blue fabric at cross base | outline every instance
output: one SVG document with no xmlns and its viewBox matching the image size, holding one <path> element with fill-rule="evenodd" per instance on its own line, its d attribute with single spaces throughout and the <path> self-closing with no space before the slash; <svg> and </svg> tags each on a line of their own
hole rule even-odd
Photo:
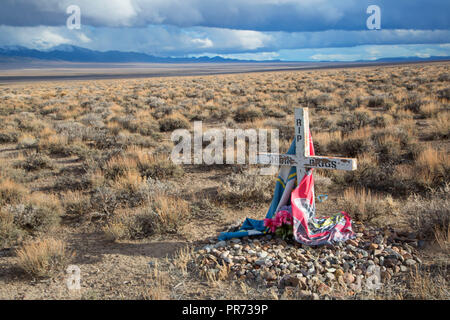
<svg viewBox="0 0 450 320">
<path fill-rule="evenodd" d="M 292 189 L 286 190 L 285 185 L 290 181 L 296 178 L 296 168 L 294 167 L 283 166 L 280 170 L 275 189 L 274 194 L 271 205 L 267 213 L 266 218 L 272 218 L 274 214 L 275 214 L 284 193 L 285 192 L 291 193 Z M 238 231 L 234 232 L 222 232 L 217 239 L 222 240 L 227 240 L 233 238 L 237 238 L 252 235 L 264 234 L 267 232 L 267 228 L 264 225 L 264 221 L 247 218 L 242 225 Z M 295 154 L 295 139 L 291 145 L 287 153 L 288 154 Z M 290 201 L 290 197 L 287 197 L 287 200 Z"/>
</svg>

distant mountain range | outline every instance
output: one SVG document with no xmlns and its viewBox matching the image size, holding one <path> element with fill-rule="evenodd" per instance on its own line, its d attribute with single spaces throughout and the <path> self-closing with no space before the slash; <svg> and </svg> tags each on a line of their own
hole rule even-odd
<svg viewBox="0 0 450 320">
<path fill-rule="evenodd" d="M 60 45 L 44 51 L 18 46 L 0 48 L 0 60 L 8 60 L 12 58 L 19 58 L 36 59 L 52 61 L 81 62 L 128 63 L 128 62 L 141 63 L 183 63 L 228 62 L 258 62 L 253 61 L 222 58 L 218 56 L 214 57 L 181 58 L 159 57 L 143 53 L 114 51 L 97 51 L 75 46 L 67 45 Z"/>
<path fill-rule="evenodd" d="M 229 59 L 218 56 L 212 57 L 199 57 L 183 58 L 161 57 L 135 52 L 109 51 L 97 51 L 70 45 L 60 45 L 47 50 L 39 50 L 18 46 L 0 47 L 0 62 L 7 63 L 11 61 L 17 62 L 21 60 L 27 61 L 34 60 L 76 62 L 113 63 L 206 63 L 244 63 L 269 62 L 273 63 L 280 62 L 287 62 L 289 61 L 271 60 L 263 61 L 247 60 Z M 360 60 L 354 62 L 385 62 L 389 63 L 396 62 L 442 61 L 445 60 L 450 60 L 450 57 L 436 57 L 432 56 L 427 58 L 413 57 L 400 57 L 384 58 L 376 60 Z M 313 61 L 316 62 L 339 62 L 337 61 Z"/>
</svg>

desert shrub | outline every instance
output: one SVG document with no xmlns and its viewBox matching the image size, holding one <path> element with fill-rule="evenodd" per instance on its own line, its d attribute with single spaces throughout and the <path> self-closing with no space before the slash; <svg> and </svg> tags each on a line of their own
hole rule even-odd
<svg viewBox="0 0 450 320">
<path fill-rule="evenodd" d="M 37 132 L 41 131 L 44 127 L 44 126 L 43 122 L 34 118 L 34 115 L 31 115 L 32 119 L 17 119 L 19 129 L 22 131 L 31 132 Z M 25 114 L 23 113 L 22 112 L 21 116 Z"/>
<path fill-rule="evenodd" d="M 406 110 L 408 110 L 414 113 L 419 114 L 420 114 L 422 105 L 423 105 L 423 102 L 419 100 L 414 100 L 410 101 L 402 107 Z"/>
<path fill-rule="evenodd" d="M 274 107 L 269 107 L 271 108 L 265 108 L 263 112 L 264 116 L 276 118 L 284 118 L 286 115 L 287 114 L 283 111 L 279 109 Z"/>
<path fill-rule="evenodd" d="M 160 127 L 157 121 L 150 117 L 145 117 L 145 119 L 138 119 L 131 115 L 115 119 L 123 128 L 129 131 L 134 133 L 138 133 L 145 136 L 155 136 L 159 131 Z"/>
<path fill-rule="evenodd" d="M 450 88 L 444 88 L 446 89 L 439 90 L 437 93 L 438 98 L 443 99 L 450 100 Z"/>
<path fill-rule="evenodd" d="M 320 129 L 329 129 L 333 128 L 334 124 L 334 122 L 330 119 L 326 117 L 319 117 L 315 119 L 314 119 L 312 123 L 311 128 L 314 128 L 315 130 Z"/>
<path fill-rule="evenodd" d="M 15 143 L 19 142 L 18 141 L 18 136 L 16 132 L 0 132 L 0 144 Z"/>
<path fill-rule="evenodd" d="M 234 116 L 234 120 L 238 122 L 243 122 L 252 121 L 263 117 L 263 114 L 261 110 L 254 106 L 240 106 L 236 111 Z"/>
<path fill-rule="evenodd" d="M 420 113 L 423 118 L 429 118 L 434 117 L 438 114 L 441 109 L 441 107 L 438 103 L 434 102 L 430 102 L 423 104 L 420 109 Z"/>
<path fill-rule="evenodd" d="M 140 123 L 137 132 L 142 135 L 145 136 L 150 136 L 156 138 L 160 137 L 159 136 L 159 127 L 160 129 L 159 123 L 154 120 L 145 120 Z"/>
<path fill-rule="evenodd" d="M 98 149 L 103 150 L 109 150 L 113 149 L 122 148 L 129 143 L 126 141 L 119 141 L 118 137 L 113 136 L 109 135 L 107 129 L 93 129 L 95 130 L 90 130 L 84 138 L 85 141 L 89 141 L 91 146 Z"/>
<path fill-rule="evenodd" d="M 422 187 L 413 177 L 409 178 L 411 180 L 402 180 L 394 176 L 394 167 L 390 166 L 378 166 L 376 159 L 369 157 L 358 157 L 358 169 L 354 171 L 340 172 L 333 171 L 329 173 L 335 184 L 342 186 L 351 186 L 357 189 L 362 189 L 364 188 L 379 192 L 384 192 L 389 193 L 395 196 L 404 196 L 414 191 L 418 191 L 422 189 Z"/>
<path fill-rule="evenodd" d="M 114 216 L 102 229 L 106 239 L 112 241 L 120 240 L 124 239 L 131 238 L 131 236 L 127 229 L 127 224 L 131 223 L 124 218 L 125 217 L 118 216 Z"/>
<path fill-rule="evenodd" d="M 19 137 L 17 147 L 20 148 L 33 148 L 37 146 L 38 145 L 38 141 L 37 140 L 34 136 L 28 134 L 24 134 Z"/>
<path fill-rule="evenodd" d="M 59 201 L 56 197 L 47 195 L 42 193 L 36 193 L 32 195 L 23 203 L 6 207 L 6 210 L 14 215 L 14 223 L 20 228 L 30 233 L 34 234 L 40 232 L 47 232 L 56 227 L 59 223 L 62 212 L 62 208 Z"/>
<path fill-rule="evenodd" d="M 343 133 L 348 133 L 357 129 L 359 129 L 370 124 L 370 117 L 368 113 L 363 111 L 357 111 L 355 112 L 346 112 L 341 115 L 341 119 L 337 122 L 337 126 L 341 127 Z"/>
<path fill-rule="evenodd" d="M 180 114 L 174 114 L 165 117 L 159 120 L 159 127 L 162 132 L 166 132 L 171 131 L 178 129 L 185 129 L 190 127 L 189 121 L 182 115 Z"/>
<path fill-rule="evenodd" d="M 375 151 L 376 151 L 378 155 L 378 159 L 380 163 L 398 163 L 402 162 L 402 158 L 401 157 L 402 153 L 401 148 L 398 142 L 398 141 L 397 141 L 389 139 L 381 141 L 376 145 L 376 147 Z"/>
<path fill-rule="evenodd" d="M 99 212 L 102 215 L 106 217 L 112 216 L 113 214 L 120 204 L 115 191 L 111 187 L 102 186 L 95 188 L 91 196 L 90 203 L 92 210 Z"/>
<path fill-rule="evenodd" d="M 407 293 L 403 297 L 403 299 L 420 300 L 448 300 L 449 296 L 448 287 L 447 267 L 445 266 L 436 270 L 435 268 L 421 268 L 413 270 L 412 269 L 411 276 L 407 279 L 408 287 Z"/>
<path fill-rule="evenodd" d="M 323 105 L 327 102 L 331 100 L 331 96 L 327 93 L 323 93 L 320 91 L 316 89 L 315 89 L 310 92 L 305 92 L 303 97 L 299 99 L 299 103 L 303 103 L 307 105 L 308 106 L 317 107 Z"/>
<path fill-rule="evenodd" d="M 244 88 L 241 87 L 243 86 L 236 84 L 232 84 L 229 86 L 229 90 L 231 94 L 237 95 L 244 96 L 245 94 L 246 93 Z"/>
<path fill-rule="evenodd" d="M 95 152 L 92 150 L 82 142 L 75 142 L 71 144 L 70 145 L 70 153 L 73 155 L 78 157 L 80 161 L 81 160 L 85 160 L 90 157 L 91 153 Z"/>
<path fill-rule="evenodd" d="M 286 140 L 290 142 L 291 142 L 294 136 L 294 130 L 290 124 L 282 121 L 272 119 L 268 119 L 270 120 L 265 121 L 265 125 L 266 125 L 273 128 L 278 130 L 279 138 L 281 140 Z"/>
<path fill-rule="evenodd" d="M 67 137 L 69 142 L 76 140 L 80 140 L 84 139 L 87 134 L 89 130 L 89 128 L 78 122 L 72 121 L 66 121 L 68 122 L 64 122 L 56 123 L 54 127 L 55 127 L 56 132 L 61 135 Z"/>
<path fill-rule="evenodd" d="M 417 143 L 413 140 L 413 137 L 406 132 L 401 130 L 397 130 L 395 131 L 380 131 L 374 132 L 371 136 L 371 140 L 374 145 L 374 150 L 378 155 L 379 164 L 398 164 L 414 160 L 422 150 L 421 145 Z"/>
<path fill-rule="evenodd" d="M 24 169 L 28 171 L 35 171 L 43 169 L 53 169 L 53 162 L 48 156 L 40 154 L 35 154 L 28 156 L 23 162 L 18 164 L 18 167 L 22 167 Z"/>
<path fill-rule="evenodd" d="M 4 179 L 0 181 L 0 206 L 2 206 L 6 204 L 13 204 L 21 202 L 23 198 L 28 192 L 28 191 L 24 186 L 20 185 L 9 179 Z"/>
<path fill-rule="evenodd" d="M 104 174 L 105 178 L 113 180 L 118 178 L 123 175 L 128 171 L 134 168 L 136 168 L 136 162 L 134 159 L 121 156 L 117 156 L 112 158 L 107 162 L 105 167 L 103 171 L 104 171 Z"/>
<path fill-rule="evenodd" d="M 449 81 L 450 81 L 450 74 L 448 73 L 441 73 L 438 77 L 438 81 L 444 82 Z"/>
<path fill-rule="evenodd" d="M 385 101 L 384 97 L 380 96 L 376 96 L 374 97 L 370 97 L 368 101 L 368 107 L 371 108 L 379 108 L 384 106 L 385 102 Z"/>
<path fill-rule="evenodd" d="M 421 151 L 417 158 L 415 164 L 415 168 L 417 173 L 416 177 L 419 181 L 432 188 L 438 188 L 445 185 L 449 181 L 450 173 L 450 158 L 448 157 L 446 152 L 437 150 L 430 146 L 428 146 Z"/>
<path fill-rule="evenodd" d="M 162 154 L 160 155 L 150 155 L 146 154 L 139 157 L 137 164 L 137 167 L 142 176 L 149 178 L 158 179 L 177 178 L 181 177 L 184 173 L 183 168 L 179 165 L 174 163 L 166 156 Z"/>
<path fill-rule="evenodd" d="M 402 145 L 403 154 L 402 156 L 404 160 L 408 161 L 412 161 L 416 160 L 418 156 L 423 150 L 423 145 L 419 143 L 411 142 L 407 144 L 403 146 Z"/>
<path fill-rule="evenodd" d="M 88 126 L 98 128 L 102 128 L 105 126 L 102 116 L 99 114 L 94 113 L 90 113 L 85 115 L 81 118 L 80 122 L 86 126 Z"/>
<path fill-rule="evenodd" d="M 173 106 L 164 106 L 156 108 L 152 114 L 153 117 L 158 120 L 164 117 L 172 115 L 178 108 L 179 107 Z"/>
<path fill-rule="evenodd" d="M 62 270 L 66 266 L 70 259 L 70 256 L 63 241 L 50 238 L 39 240 L 25 244 L 17 251 L 18 262 L 18 267 L 20 268 L 33 277 L 49 277 Z"/>
<path fill-rule="evenodd" d="M 244 173 L 240 174 L 233 173 L 225 179 L 221 187 L 217 191 L 218 200 L 229 203 L 241 204 L 244 203 L 256 203 L 267 202 L 271 200 L 273 191 L 275 186 L 275 180 L 273 177 L 260 175 L 256 172 L 245 171 Z"/>
<path fill-rule="evenodd" d="M 69 156 L 71 155 L 71 151 L 70 146 L 68 143 L 68 139 L 64 136 L 57 135 L 55 136 L 50 136 L 46 138 L 40 140 L 38 146 L 40 151 L 44 152 L 51 155 L 64 157 Z"/>
<path fill-rule="evenodd" d="M 107 238 L 111 240 L 130 239 L 140 239 L 148 237 L 154 234 L 176 233 L 189 217 L 190 211 L 189 205 L 186 201 L 176 197 L 164 195 L 157 195 L 151 199 L 146 207 L 135 213 L 125 214 L 118 214 L 112 217 L 108 223 L 103 229 Z"/>
<path fill-rule="evenodd" d="M 65 193 L 63 197 L 62 205 L 66 214 L 72 216 L 78 217 L 82 217 L 86 215 L 91 209 L 90 198 L 84 195 L 78 191 L 70 191 Z"/>
<path fill-rule="evenodd" d="M 228 118 L 231 114 L 231 110 L 229 108 L 225 107 L 223 108 L 215 108 L 210 110 L 209 116 L 211 120 L 218 121 L 223 121 Z"/>
<path fill-rule="evenodd" d="M 164 107 L 165 103 L 166 102 L 162 99 L 158 97 L 154 96 L 150 96 L 146 101 L 150 108 L 153 108 L 158 109 Z"/>
<path fill-rule="evenodd" d="M 369 190 L 349 188 L 344 191 L 343 198 L 339 200 L 339 205 L 342 210 L 348 213 L 359 221 L 370 222 L 380 221 L 383 216 L 388 216 L 393 215 L 395 210 L 397 210 L 395 203 L 391 196 L 384 197 L 374 194 Z"/>
<path fill-rule="evenodd" d="M 10 247 L 20 243 L 24 233 L 14 222 L 14 216 L 12 213 L 5 210 L 0 210 L 0 249 Z"/>
<path fill-rule="evenodd" d="M 447 111 L 447 113 L 441 114 L 436 118 L 431 120 L 430 123 L 430 127 L 425 131 L 426 135 L 429 140 L 446 139 L 450 138 L 450 115 Z"/>
<path fill-rule="evenodd" d="M 82 191 L 83 190 L 87 190 L 93 186 L 93 182 L 88 175 L 84 174 L 65 174 L 63 170 L 59 170 L 57 179 L 54 183 L 53 188 L 56 191 L 65 191 L 69 190 L 73 191 L 78 190 Z"/>
<path fill-rule="evenodd" d="M 355 157 L 359 154 L 365 153 L 366 152 L 370 150 L 372 146 L 370 142 L 366 139 L 352 138 L 353 139 L 348 139 L 344 140 L 341 144 L 335 144 L 337 143 L 332 144 L 327 147 L 330 151 L 342 153 L 343 155 L 351 157 Z"/>
<path fill-rule="evenodd" d="M 111 217 L 118 208 L 132 208 L 137 207 L 147 202 L 149 196 L 152 192 L 151 188 L 151 184 L 148 183 L 146 178 L 141 176 L 140 174 L 134 171 L 128 171 L 122 176 L 111 182 L 110 185 L 103 185 L 95 188 L 91 196 L 91 200 L 90 201 L 92 209 L 99 212 L 106 217 Z"/>
<path fill-rule="evenodd" d="M 139 134 L 131 134 L 127 132 L 120 132 L 115 138 L 115 142 L 114 142 L 116 147 L 125 148 L 130 145 L 134 145 L 149 148 L 155 147 L 157 144 L 153 138 L 152 137 L 148 137 L 142 136 Z"/>
<path fill-rule="evenodd" d="M 448 184 L 443 187 L 432 192 L 426 197 L 416 194 L 409 197 L 405 205 L 402 209 L 402 211 L 408 218 L 409 225 L 422 236 L 428 239 L 434 240 L 436 238 L 437 232 L 447 232 L 450 225 L 450 202 L 448 195 L 450 189 Z"/>
<path fill-rule="evenodd" d="M 215 95 L 213 90 L 209 89 L 208 89 L 204 91 L 203 92 L 203 97 L 204 97 L 206 101 L 213 100 Z"/>
<path fill-rule="evenodd" d="M 378 127 L 383 128 L 387 126 L 389 122 L 388 121 L 386 116 L 384 115 L 382 116 L 378 116 L 374 117 L 371 121 L 371 125 L 374 127 Z"/>
<path fill-rule="evenodd" d="M 127 171 L 127 173 L 114 181 L 111 186 L 116 194 L 116 198 L 122 206 L 135 207 L 139 206 L 145 202 L 148 196 L 149 191 L 149 187 L 146 181 L 146 177 L 142 177 L 138 172 L 134 171 Z"/>
<path fill-rule="evenodd" d="M 171 233 L 178 231 L 178 229 L 189 217 L 190 212 L 189 203 L 179 198 L 171 196 L 162 195 L 158 195 L 152 200 L 150 208 L 156 214 L 155 229 L 157 232 L 166 233 L 166 232 Z"/>
</svg>

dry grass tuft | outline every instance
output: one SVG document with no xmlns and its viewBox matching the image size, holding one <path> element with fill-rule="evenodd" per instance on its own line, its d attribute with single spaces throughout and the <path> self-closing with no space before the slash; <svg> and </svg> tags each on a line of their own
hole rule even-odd
<svg viewBox="0 0 450 320">
<path fill-rule="evenodd" d="M 134 212 L 119 212 L 111 217 L 103 230 L 107 238 L 112 241 L 124 239 L 139 239 L 146 238 L 155 234 L 177 233 L 182 225 L 187 221 L 190 216 L 190 206 L 188 202 L 180 198 L 163 194 L 157 194 L 148 198 L 146 205 Z"/>
<path fill-rule="evenodd" d="M 445 187 L 431 193 L 429 197 L 425 197 L 418 195 L 414 195 L 410 196 L 402 210 L 407 217 L 412 230 L 418 231 L 421 236 L 427 239 L 436 240 L 444 248 L 448 248 L 448 232 L 450 224 L 450 201 L 448 197 L 449 189 L 449 185 L 446 185 Z"/>
<path fill-rule="evenodd" d="M 23 237 L 23 231 L 18 228 L 14 221 L 14 215 L 10 212 L 0 209 L 0 248 L 7 248 L 13 246 L 18 243 L 20 243 Z"/>
<path fill-rule="evenodd" d="M 448 180 L 450 171 L 450 159 L 446 153 L 441 151 L 437 150 L 430 146 L 428 146 L 420 153 L 416 161 L 416 178 L 428 186 L 435 185 L 440 186 Z"/>
<path fill-rule="evenodd" d="M 190 127 L 190 123 L 186 117 L 180 114 L 173 114 L 160 119 L 159 122 L 160 130 L 163 132 L 167 132 L 172 131 L 178 129 L 186 129 Z"/>
<path fill-rule="evenodd" d="M 244 173 L 240 174 L 235 173 L 227 177 L 220 188 L 217 189 L 217 196 L 219 201 L 241 205 L 247 203 L 256 203 L 267 202 L 271 200 L 273 194 L 272 194 L 275 184 L 275 179 L 270 176 L 259 175 L 258 172 L 245 171 Z"/>
<path fill-rule="evenodd" d="M 145 300 L 168 300 L 170 296 L 169 287 L 170 278 L 167 271 L 161 271 L 160 269 L 159 262 L 155 261 L 150 274 L 149 287 L 145 289 L 141 296 Z"/>
<path fill-rule="evenodd" d="M 28 192 L 28 190 L 22 185 L 16 183 L 7 178 L 0 181 L 0 206 L 7 204 L 13 204 L 21 202 Z"/>
<path fill-rule="evenodd" d="M 238 122 L 242 122 L 253 121 L 264 116 L 263 115 L 262 111 L 258 108 L 254 106 L 242 106 L 237 109 L 235 113 L 234 120 Z"/>
<path fill-rule="evenodd" d="M 27 273 L 34 277 L 49 277 L 61 270 L 66 266 L 70 258 L 70 256 L 63 241 L 51 238 L 39 240 L 25 244 L 17 251 L 18 262 L 18 266 Z"/>
<path fill-rule="evenodd" d="M 373 193 L 369 190 L 349 188 L 344 191 L 343 198 L 339 200 L 340 208 L 356 218 L 358 221 L 374 222 L 384 216 L 395 215 L 397 214 L 397 206 L 394 200 L 390 196 L 384 197 Z"/>
<path fill-rule="evenodd" d="M 409 283 L 410 289 L 407 294 L 408 298 L 419 300 L 432 300 L 436 299 L 440 300 L 445 299 L 449 299 L 450 294 L 448 290 L 447 281 L 446 276 L 446 270 L 441 271 L 438 275 L 432 275 L 428 272 L 421 270 L 413 270 L 409 278 Z"/>
</svg>

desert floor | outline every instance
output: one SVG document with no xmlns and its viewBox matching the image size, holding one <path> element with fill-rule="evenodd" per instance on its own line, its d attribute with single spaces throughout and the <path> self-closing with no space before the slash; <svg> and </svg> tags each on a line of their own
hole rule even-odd
<svg viewBox="0 0 450 320">
<path fill-rule="evenodd" d="M 450 215 L 449 193 L 450 151 L 449 136 L 450 62 L 428 64 L 201 76 L 52 82 L 13 83 L 0 85 L 0 299 L 373 299 L 448 299 Z M 171 133 L 177 129 L 193 130 L 193 121 L 203 121 L 203 128 L 279 129 L 280 152 L 286 152 L 294 135 L 294 112 L 295 107 L 309 107 L 311 132 L 317 154 L 358 158 L 358 170 L 350 172 L 315 170 L 316 194 L 328 194 L 328 200 L 316 203 L 318 216 L 344 211 L 351 215 L 358 237 L 351 245 L 322 248 L 307 248 L 281 239 L 261 237 L 217 245 L 217 235 L 249 217 L 263 219 L 270 204 L 276 176 L 260 176 L 255 165 L 176 165 L 169 160 L 172 149 Z M 367 268 L 370 263 L 381 267 L 382 287 L 377 290 L 358 290 L 352 287 L 355 276 L 368 277 Z M 68 264 L 80 267 L 81 290 L 69 290 L 66 283 Z M 267 267 L 255 266 L 255 260 L 268 254 L 277 265 Z M 314 271 L 306 277 L 302 267 L 315 265 Z M 225 252 L 233 258 L 227 263 Z M 338 262 L 328 262 L 331 255 Z"/>
</svg>

